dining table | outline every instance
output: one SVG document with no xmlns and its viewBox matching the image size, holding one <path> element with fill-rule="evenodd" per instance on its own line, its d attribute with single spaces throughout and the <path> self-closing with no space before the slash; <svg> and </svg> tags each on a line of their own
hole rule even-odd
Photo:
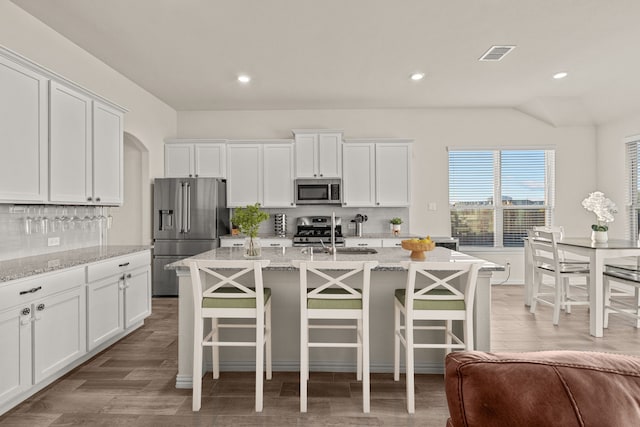
<svg viewBox="0 0 640 427">
<path fill-rule="evenodd" d="M 590 335 L 597 337 L 603 337 L 604 301 L 604 295 L 603 274 L 606 264 L 615 259 L 640 256 L 640 240 L 610 239 L 606 242 L 598 243 L 587 237 L 564 237 L 557 241 L 558 250 L 584 257 L 588 260 L 590 273 L 589 278 L 589 327 Z M 528 244 L 525 244 L 525 305 L 531 305 L 531 287 L 533 276 L 533 264 Z"/>
</svg>

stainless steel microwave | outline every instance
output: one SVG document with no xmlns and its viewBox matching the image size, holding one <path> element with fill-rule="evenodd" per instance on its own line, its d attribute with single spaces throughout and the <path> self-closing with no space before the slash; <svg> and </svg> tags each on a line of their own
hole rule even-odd
<svg viewBox="0 0 640 427">
<path fill-rule="evenodd" d="M 341 179 L 297 179 L 295 182 L 295 202 L 299 205 L 326 204 L 342 204 L 341 183 Z"/>
</svg>

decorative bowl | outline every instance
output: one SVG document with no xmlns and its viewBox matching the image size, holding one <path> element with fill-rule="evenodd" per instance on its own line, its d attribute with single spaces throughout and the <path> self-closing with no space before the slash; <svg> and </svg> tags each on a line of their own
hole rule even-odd
<svg viewBox="0 0 640 427">
<path fill-rule="evenodd" d="M 411 251 L 410 259 L 417 260 L 424 260 L 425 256 L 424 252 L 433 250 L 436 247 L 435 242 L 432 241 L 428 242 L 415 241 L 407 240 L 402 240 L 401 245 L 403 249 Z"/>
</svg>

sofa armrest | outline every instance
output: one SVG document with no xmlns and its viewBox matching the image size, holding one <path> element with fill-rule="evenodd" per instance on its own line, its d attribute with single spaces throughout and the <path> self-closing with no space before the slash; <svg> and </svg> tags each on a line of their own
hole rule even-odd
<svg viewBox="0 0 640 427">
<path fill-rule="evenodd" d="M 446 356 L 445 385 L 450 415 L 447 427 L 534 426 L 623 426 L 640 425 L 640 358 L 629 356 L 591 352 L 565 351 L 550 351 L 546 352 L 512 353 L 453 352 Z"/>
</svg>

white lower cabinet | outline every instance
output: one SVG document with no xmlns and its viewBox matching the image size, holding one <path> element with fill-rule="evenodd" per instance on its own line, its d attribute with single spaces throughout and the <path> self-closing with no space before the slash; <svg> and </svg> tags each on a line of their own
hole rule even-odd
<svg viewBox="0 0 640 427">
<path fill-rule="evenodd" d="M 345 238 L 345 247 L 382 247 L 382 239 L 370 238 Z"/>
<path fill-rule="evenodd" d="M 0 415 L 86 359 L 101 350 L 100 345 L 124 336 L 138 326 L 151 312 L 150 250 L 144 251 L 58 271 L 0 283 Z"/>
<path fill-rule="evenodd" d="M 401 241 L 404 239 L 396 238 L 383 238 L 382 241 L 382 247 L 401 247 Z"/>
<path fill-rule="evenodd" d="M 87 288 L 87 303 L 88 307 L 87 326 L 88 348 L 91 350 L 140 322 L 151 314 L 151 288 L 150 265 L 150 253 L 146 251 L 135 255 L 118 257 L 105 261 L 94 263 L 87 266 L 88 283 Z"/>
</svg>

